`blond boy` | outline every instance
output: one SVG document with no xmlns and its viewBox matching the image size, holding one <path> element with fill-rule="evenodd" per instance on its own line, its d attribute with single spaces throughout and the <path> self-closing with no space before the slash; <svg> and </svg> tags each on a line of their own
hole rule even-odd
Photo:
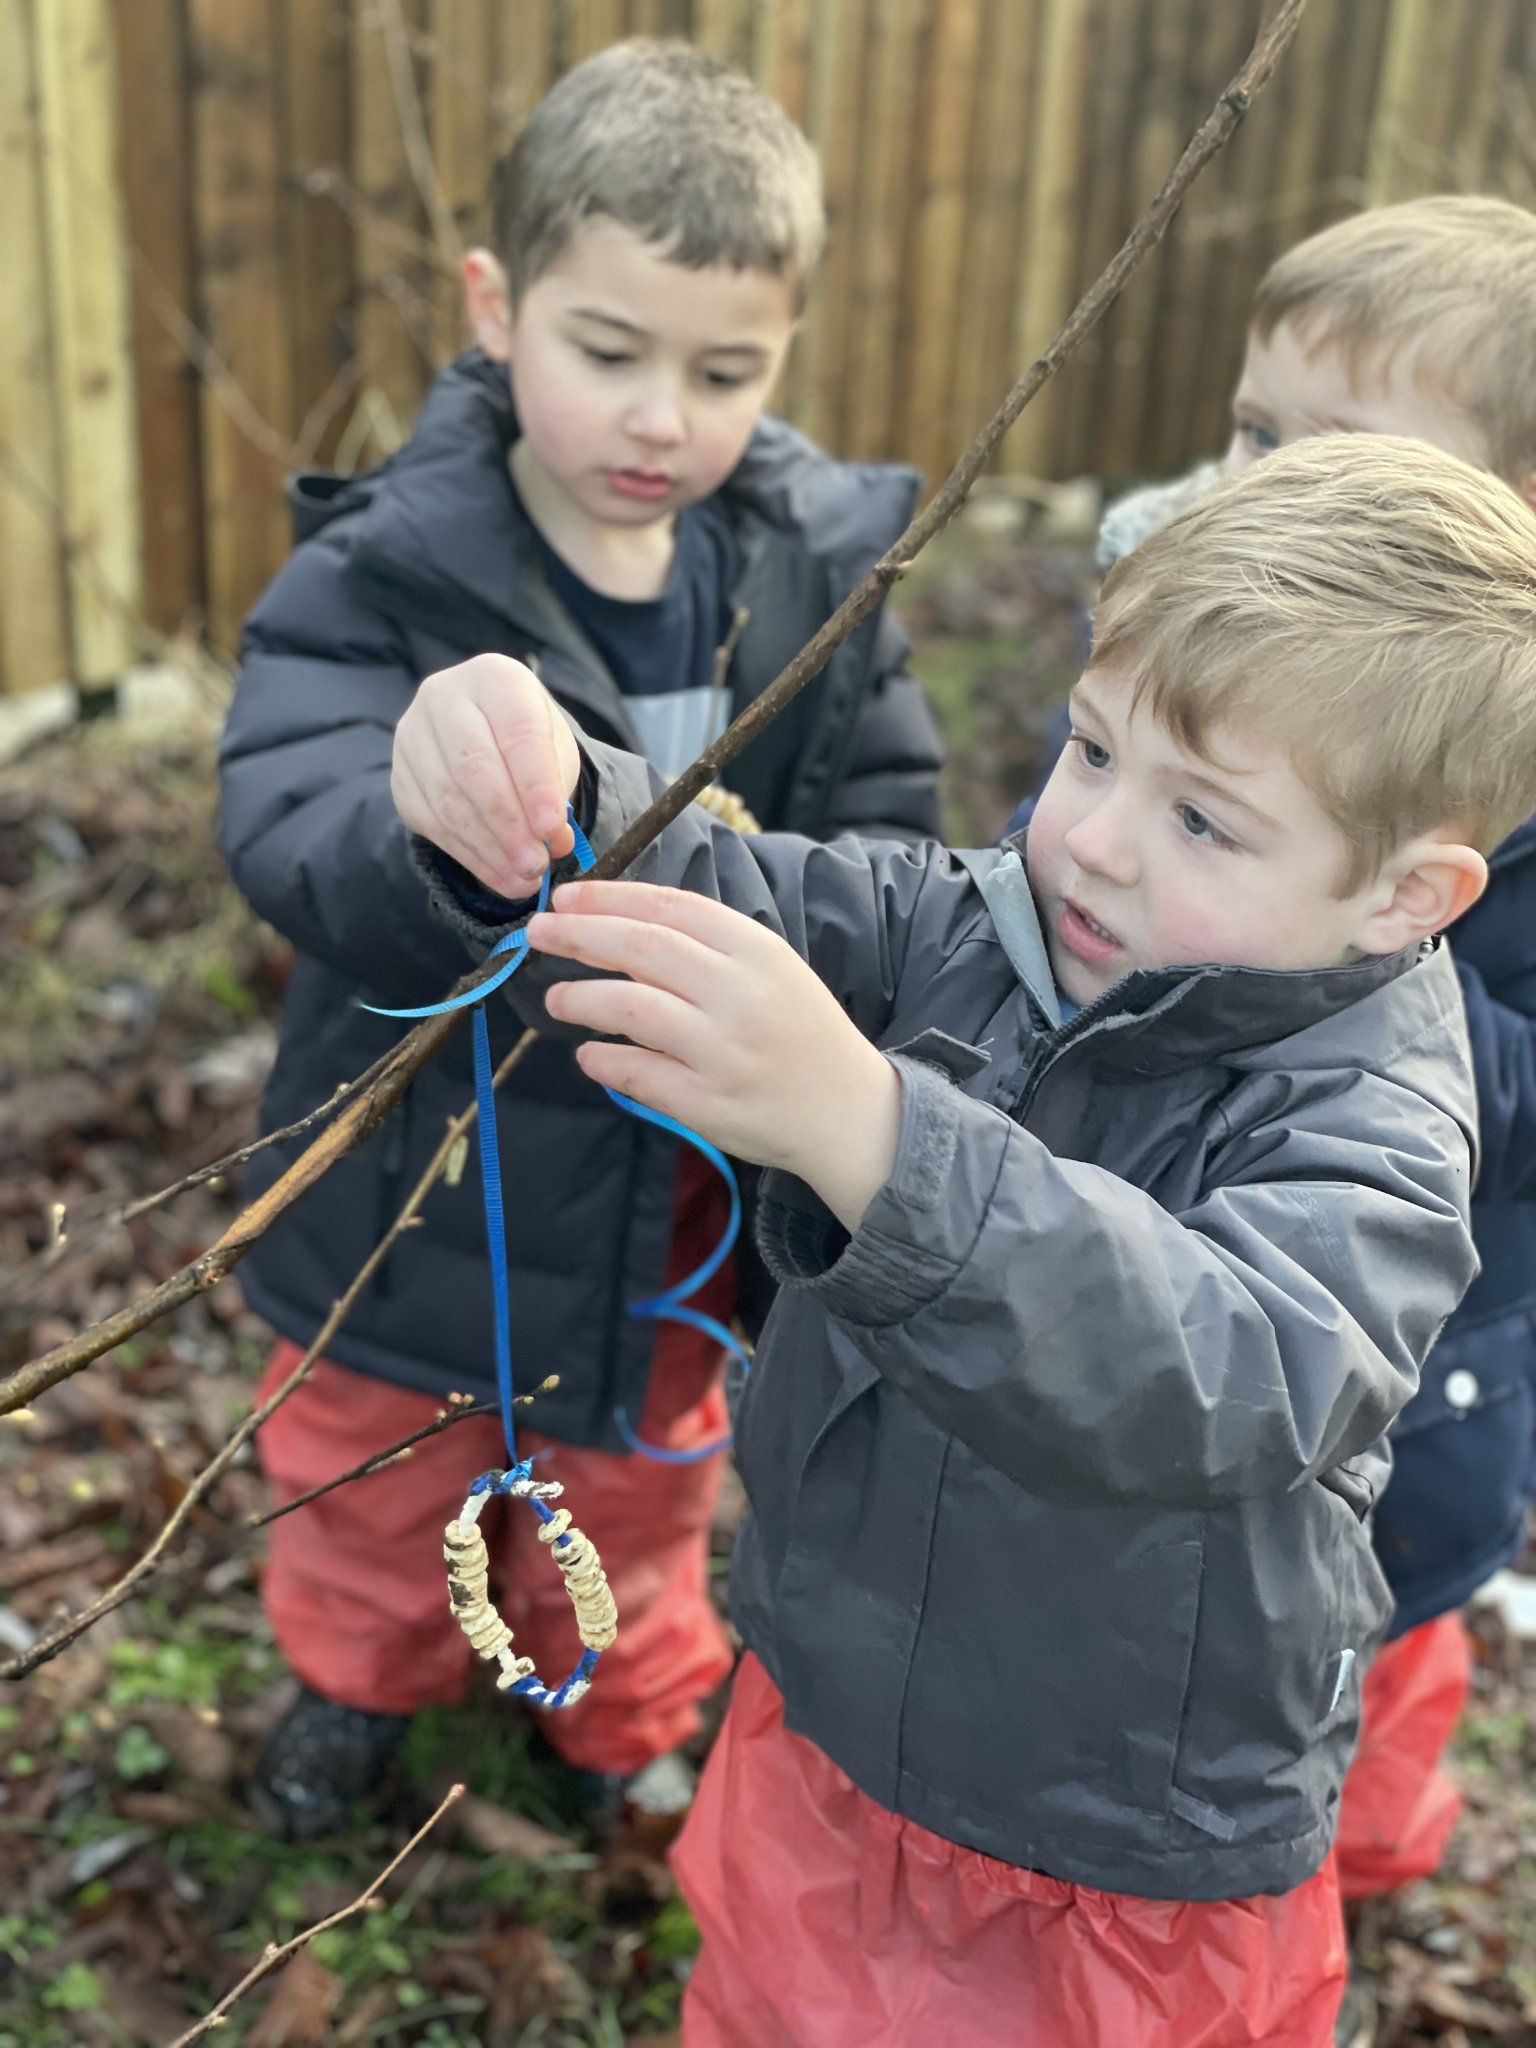
<svg viewBox="0 0 1536 2048">
<path fill-rule="evenodd" d="M 1427 447 L 1377 439 L 1296 447 L 1219 488 L 1124 562 L 1106 583 L 1093 659 L 1073 699 L 1074 733 L 1024 840 L 984 854 L 736 838 L 693 813 L 671 826 L 624 883 L 569 885 L 529 928 L 534 964 L 510 983 L 524 1012 L 581 1033 L 580 1066 L 768 1167 L 760 1238 L 783 1283 L 740 1414 L 739 1457 L 752 1508 L 733 1566 L 733 1607 L 749 1653 L 676 1860 L 704 1940 L 683 2013 L 687 2048 L 986 2042 L 1322 2048 L 1345 1966 L 1329 1840 L 1359 1707 L 1358 1675 L 1391 1606 L 1367 1533 L 1387 1429 L 1475 1266 L 1466 1216 L 1473 1104 L 1459 994 L 1439 933 L 1477 902 L 1489 852 L 1536 803 L 1536 525 L 1505 485 Z M 397 733 L 394 792 L 473 956 L 502 925 L 468 915 L 462 877 L 568 850 L 567 797 L 600 851 L 655 787 L 643 765 L 568 728 L 524 668 L 490 656 L 428 679 Z M 462 779 L 446 768 L 484 720 L 502 770 Z"/>
</svg>

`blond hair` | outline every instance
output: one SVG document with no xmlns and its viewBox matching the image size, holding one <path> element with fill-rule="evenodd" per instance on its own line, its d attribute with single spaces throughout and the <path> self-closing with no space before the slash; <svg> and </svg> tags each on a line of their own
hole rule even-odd
<svg viewBox="0 0 1536 2048">
<path fill-rule="evenodd" d="M 1351 849 L 1338 893 L 1348 896 L 1374 876 L 1396 847 L 1445 826 L 1485 853 L 1536 809 L 1536 518 L 1512 489 L 1495 477 L 1424 443 L 1375 435 L 1318 437 L 1291 445 L 1221 484 L 1117 563 L 1106 579 L 1095 620 L 1094 667 L 1113 665 L 1133 677 L 1136 696 L 1181 743 L 1218 764 L 1223 728 L 1282 746 Z"/>
<path fill-rule="evenodd" d="M 492 197 L 493 237 L 514 301 L 565 252 L 582 223 L 600 216 L 632 229 L 673 261 L 692 269 L 721 265 L 784 276 L 802 302 L 821 250 L 826 223 L 819 166 L 812 146 L 776 102 L 739 71 L 687 43 L 636 38 L 612 45 L 568 72 L 534 110 L 512 149 L 496 168 Z"/>
<path fill-rule="evenodd" d="M 1531 351 L 1536 325 L 1536 216 L 1508 201 L 1491 197 L 1439 195 L 1363 212 L 1302 242 L 1274 262 L 1257 287 L 1252 324 L 1264 340 L 1285 322 L 1306 346 L 1340 348 L 1353 375 L 1412 348 L 1415 375 L 1427 380 L 1482 432 L 1494 472 L 1516 483 L 1536 466 L 1536 372 Z"/>
</svg>

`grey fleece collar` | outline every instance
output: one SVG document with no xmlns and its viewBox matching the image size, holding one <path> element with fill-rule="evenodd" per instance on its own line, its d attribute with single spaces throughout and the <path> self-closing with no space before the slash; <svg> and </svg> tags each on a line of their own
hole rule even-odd
<svg viewBox="0 0 1536 2048">
<path fill-rule="evenodd" d="M 1020 854 L 1010 849 L 996 866 L 980 878 L 981 891 L 999 938 L 1016 973 L 1053 1028 L 1059 1028 L 1063 1020 L 1038 913 Z"/>
</svg>

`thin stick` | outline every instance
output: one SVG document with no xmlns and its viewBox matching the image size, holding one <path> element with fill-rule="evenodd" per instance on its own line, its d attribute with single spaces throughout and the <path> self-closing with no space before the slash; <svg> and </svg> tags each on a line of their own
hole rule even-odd
<svg viewBox="0 0 1536 2048">
<path fill-rule="evenodd" d="M 37 1276 L 61 1263 L 100 1248 L 113 1232 L 189 1191 L 233 1171 L 264 1150 L 298 1136 L 341 1109 L 375 1078 L 390 1055 L 385 1054 L 361 1075 L 339 1086 L 326 1101 L 297 1121 L 267 1133 L 195 1169 L 169 1185 L 115 1207 L 86 1205 L 68 1217 L 68 1235 L 64 1231 L 64 1205 L 54 1204 L 59 1224 L 50 1226 L 50 1241 L 32 1268 L 18 1275 L 14 1282 L 0 1282 L 0 1308 L 20 1303 L 34 1290 Z"/>
<path fill-rule="evenodd" d="M 257 1964 L 201 2020 L 171 2043 L 169 2048 L 185 2048 L 222 2024 L 229 2009 L 278 1966 L 317 1937 L 358 1912 L 366 1909 L 387 1881 L 466 1791 L 464 1783 L 453 1784 L 431 1817 L 355 1900 L 281 1945 L 269 1944 Z"/>
<path fill-rule="evenodd" d="M 499 1409 L 496 1403 L 475 1403 L 471 1396 L 450 1393 L 447 1406 L 439 1411 L 431 1422 L 331 1479 L 317 1485 L 275 1508 L 247 1517 L 246 1527 L 254 1531 L 270 1524 L 345 1484 L 367 1476 L 407 1457 L 414 1446 L 461 1421 L 474 1417 L 498 1415 Z"/>
<path fill-rule="evenodd" d="M 894 545 L 780 675 L 689 768 L 680 775 L 598 860 L 592 874 L 598 879 L 614 878 L 779 714 L 877 604 L 925 545 L 954 517 L 1008 429 L 1106 312 L 1162 236 L 1194 180 L 1227 142 L 1295 35 L 1307 0 L 1283 0 L 1246 62 L 1200 127 L 1152 204 L 1045 351 L 1021 377 L 936 493 Z M 208 1251 L 145 1296 L 44 1354 L 0 1383 L 0 1415 L 20 1407 L 226 1276 L 281 1212 L 377 1126 L 415 1075 L 456 1027 L 459 1012 L 426 1019 L 402 1040 L 373 1084 Z"/>
<path fill-rule="evenodd" d="M 396 1218 L 332 1308 L 298 1365 L 267 1400 L 245 1417 L 209 1464 L 198 1473 L 150 1546 L 124 1576 L 86 1608 L 0 1666 L 0 1679 L 21 1679 L 72 1644 L 106 1614 L 121 1606 L 157 1571 L 169 1547 L 243 1447 L 307 1377 L 373 1275 L 403 1233 L 412 1226 L 425 1197 L 440 1176 L 457 1141 L 475 1122 L 478 1106 L 473 1103 L 453 1121 Z M 496 1087 L 520 1061 L 539 1034 L 530 1027 L 504 1059 L 492 1081 Z"/>
<path fill-rule="evenodd" d="M 439 1411 L 431 1422 L 338 1475 L 264 1513 L 248 1516 L 246 1527 L 257 1530 L 336 1489 L 403 1459 L 417 1443 L 441 1433 L 458 1422 L 475 1417 L 500 1415 L 499 1403 L 475 1403 L 469 1395 L 449 1394 L 447 1407 Z M 534 1392 L 514 1397 L 513 1406 L 526 1406 L 558 1385 L 558 1375 L 548 1376 Z"/>
</svg>

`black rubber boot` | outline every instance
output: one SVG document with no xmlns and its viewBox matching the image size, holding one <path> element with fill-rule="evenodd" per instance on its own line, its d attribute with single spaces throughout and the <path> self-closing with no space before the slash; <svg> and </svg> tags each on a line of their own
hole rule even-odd
<svg viewBox="0 0 1536 2048">
<path fill-rule="evenodd" d="M 268 1739 L 247 1789 L 247 1803 L 265 1829 L 277 1838 L 297 1843 L 335 1832 L 345 1825 L 351 1805 L 374 1793 L 409 1724 L 409 1716 L 370 1712 L 326 1699 L 306 1686 Z"/>
</svg>

